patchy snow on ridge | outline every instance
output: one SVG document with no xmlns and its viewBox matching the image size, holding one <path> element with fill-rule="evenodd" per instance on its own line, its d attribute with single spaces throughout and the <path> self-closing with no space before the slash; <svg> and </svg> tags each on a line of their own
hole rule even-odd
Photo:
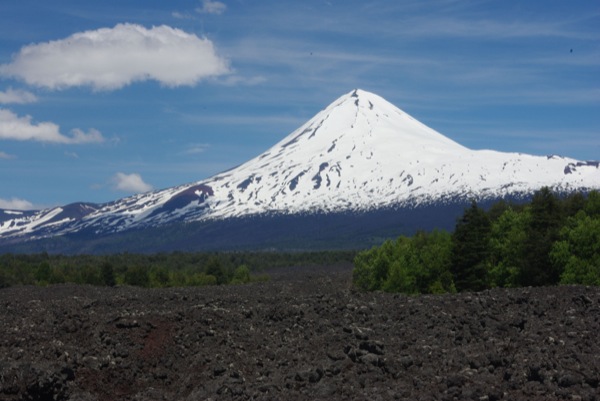
<svg viewBox="0 0 600 401">
<path fill-rule="evenodd" d="M 262 154 L 235 168 L 202 181 L 137 195 L 82 210 L 78 219 L 64 219 L 65 224 L 57 224 L 58 208 L 21 216 L 0 222 L 0 238 L 35 233 L 42 236 L 55 235 L 89 229 L 98 234 L 123 231 L 131 228 L 162 225 L 175 221 L 195 221 L 277 213 L 288 214 L 323 212 L 367 211 L 387 207 L 420 205 L 455 199 L 481 199 L 531 193 L 544 186 L 567 192 L 578 190 L 600 189 L 600 162 L 581 161 L 557 156 L 543 157 L 517 153 L 504 153 L 491 150 L 470 150 L 426 126 L 377 95 L 358 89 L 342 96 L 303 125 Z"/>
</svg>

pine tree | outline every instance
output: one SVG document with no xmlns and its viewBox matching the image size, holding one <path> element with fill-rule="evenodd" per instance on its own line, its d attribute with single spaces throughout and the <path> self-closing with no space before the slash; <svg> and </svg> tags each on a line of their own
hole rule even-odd
<svg viewBox="0 0 600 401">
<path fill-rule="evenodd" d="M 561 270 L 553 267 L 550 257 L 550 252 L 555 241 L 559 239 L 559 235 L 564 219 L 561 204 L 558 198 L 547 186 L 534 194 L 530 208 L 531 215 L 524 247 L 524 259 L 518 283 L 523 286 L 530 286 L 553 285 L 559 283 Z"/>
<path fill-rule="evenodd" d="M 470 206 L 456 224 L 454 233 L 452 235 L 452 254 L 451 258 L 452 262 L 451 269 L 454 279 L 455 288 L 459 291 L 479 291 L 488 288 L 488 281 L 486 265 L 486 260 L 489 253 L 489 247 L 488 243 L 490 234 L 491 226 L 490 221 L 484 210 L 478 207 L 477 203 L 473 201 Z"/>
</svg>

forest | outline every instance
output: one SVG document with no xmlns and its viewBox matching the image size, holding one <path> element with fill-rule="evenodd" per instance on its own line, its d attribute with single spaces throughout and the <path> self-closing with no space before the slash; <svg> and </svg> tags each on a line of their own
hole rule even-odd
<svg viewBox="0 0 600 401">
<path fill-rule="evenodd" d="M 357 288 L 369 291 L 399 292 L 408 294 L 447 293 L 466 291 L 479 291 L 495 287 L 515 287 L 566 284 L 600 285 L 600 192 L 594 191 L 587 194 L 577 193 L 564 196 L 554 193 L 547 187 L 536 192 L 529 203 L 517 204 L 499 201 L 485 211 L 474 200 L 458 219 L 453 232 L 436 230 L 385 241 L 382 245 L 361 251 L 277 252 L 180 252 L 149 254 L 118 253 L 105 255 L 17 254 L 0 254 L 0 288 L 17 285 L 42 285 L 72 283 L 103 286 L 130 285 L 152 288 L 236 284 L 269 280 L 268 269 L 303 265 L 326 266 L 342 263 L 353 264 L 352 281 Z"/>
<path fill-rule="evenodd" d="M 394 240 L 388 240 L 380 246 L 358 253 L 354 261 L 353 282 L 359 288 L 370 291 L 378 290 L 411 294 L 434 293 L 451 293 L 465 291 L 480 291 L 496 287 L 544 286 L 562 284 L 600 285 L 600 192 L 594 191 L 588 194 L 576 193 L 566 196 L 560 196 L 546 187 L 536 192 L 530 202 L 525 204 L 512 204 L 501 201 L 484 211 L 474 200 L 457 221 L 453 232 L 440 231 L 420 232 L 411 237 L 402 236 Z"/>
<path fill-rule="evenodd" d="M 36 254 L 13 254 L 9 253 L 0 255 L 0 288 L 18 285 L 44 285 L 64 283 L 87 284 L 101 286 L 130 285 L 151 288 L 235 284 L 269 280 L 268 270 L 301 265 L 313 265 L 326 266 L 338 263 L 351 263 L 356 254 L 356 251 L 282 252 L 253 252 L 207 253 L 179 252 L 151 254 L 135 254 L 125 253 L 105 255 L 50 255 L 46 253 Z"/>
</svg>

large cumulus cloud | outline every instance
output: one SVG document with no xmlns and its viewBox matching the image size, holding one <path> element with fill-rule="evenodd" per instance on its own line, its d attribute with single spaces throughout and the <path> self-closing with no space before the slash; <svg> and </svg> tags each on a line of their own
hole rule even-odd
<svg viewBox="0 0 600 401">
<path fill-rule="evenodd" d="M 88 86 L 96 90 L 115 90 L 137 81 L 154 80 L 168 87 L 191 86 L 204 79 L 230 73 L 227 61 L 219 56 L 210 40 L 164 25 L 148 29 L 142 26 L 133 24 L 119 24 L 112 28 L 105 28 L 77 33 L 64 39 L 28 45 L 15 54 L 11 63 L 0 65 L 0 75 L 20 79 L 30 85 L 52 89 L 61 89 L 77 86 Z"/>
</svg>

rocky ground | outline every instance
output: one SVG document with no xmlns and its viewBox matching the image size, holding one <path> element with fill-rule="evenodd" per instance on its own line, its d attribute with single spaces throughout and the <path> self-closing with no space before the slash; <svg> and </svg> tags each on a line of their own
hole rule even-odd
<svg viewBox="0 0 600 401">
<path fill-rule="evenodd" d="M 236 400 L 415 400 L 593 400 L 600 399 L 600 288 L 572 286 L 498 290 L 454 295 L 409 297 L 402 295 L 356 292 L 350 287 L 351 271 L 349 265 L 326 269 L 296 268 L 274 271 L 270 282 L 236 286 L 172 289 L 108 288 L 68 285 L 0 289 L 0 400 L 10 400 Z"/>
</svg>

